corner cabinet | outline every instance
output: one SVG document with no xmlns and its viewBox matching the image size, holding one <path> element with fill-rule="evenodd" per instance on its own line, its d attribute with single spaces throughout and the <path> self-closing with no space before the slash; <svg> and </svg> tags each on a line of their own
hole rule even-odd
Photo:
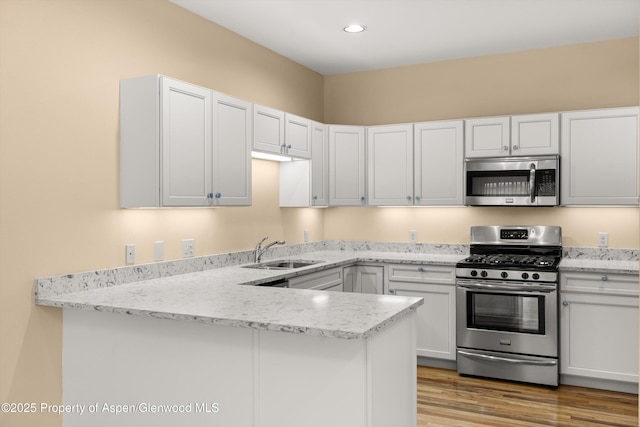
<svg viewBox="0 0 640 427">
<path fill-rule="evenodd" d="M 637 393 L 638 373 L 638 276 L 629 274 L 613 274 L 586 272 L 561 272 L 560 299 L 560 327 L 561 361 L 560 372 L 563 377 L 563 383 L 590 386 Z M 597 381 L 591 385 L 587 380 Z"/>
<path fill-rule="evenodd" d="M 343 268 L 344 287 L 343 288 L 345 292 L 376 294 L 384 294 L 384 266 L 376 265 L 356 265 Z"/>
<path fill-rule="evenodd" d="M 368 182 L 367 191 L 368 195 L 367 202 L 369 206 L 408 206 L 413 205 L 413 124 L 403 125 L 375 126 L 367 128 L 367 172 Z"/>
<path fill-rule="evenodd" d="M 593 110 L 562 113 L 561 182 L 561 205 L 638 205 L 638 107 L 600 110 Z"/>
<path fill-rule="evenodd" d="M 120 205 L 124 208 L 233 205 L 247 205 L 251 203 L 250 182 L 250 133 L 251 105 L 243 101 L 220 95 L 208 89 L 159 75 L 153 75 L 132 79 L 122 80 L 120 86 Z"/>
<path fill-rule="evenodd" d="M 365 181 L 365 128 L 361 126 L 329 125 L 329 206 L 366 206 Z"/>
<path fill-rule="evenodd" d="M 310 160 L 296 160 L 289 162 L 281 162 L 279 166 L 280 172 L 280 207 L 323 207 L 328 206 L 329 199 L 328 194 L 328 138 L 327 125 L 312 120 L 309 125 L 310 133 L 310 146 L 312 155 Z"/>
<path fill-rule="evenodd" d="M 415 123 L 414 127 L 414 204 L 422 206 L 450 206 L 463 205 L 464 171 L 463 173 L 464 155 L 463 120 L 452 121 Z"/>
<path fill-rule="evenodd" d="M 417 312 L 418 323 L 417 328 L 417 355 L 430 358 L 456 361 L 456 338 L 455 267 L 431 265 L 392 264 L 388 267 L 388 288 L 390 294 L 405 296 L 420 297 L 424 299 L 424 305 L 418 307 Z"/>
</svg>

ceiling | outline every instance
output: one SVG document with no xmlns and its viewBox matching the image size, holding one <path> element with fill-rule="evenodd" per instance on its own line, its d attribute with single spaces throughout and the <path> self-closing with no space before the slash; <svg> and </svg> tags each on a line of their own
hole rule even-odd
<svg viewBox="0 0 640 427">
<path fill-rule="evenodd" d="M 276 52 L 323 75 L 387 68 L 445 60 L 637 36 L 640 11 L 640 0 L 170 0 L 170 1 Z M 343 31 L 343 27 L 356 22 L 367 26 L 366 32 L 350 34 Z"/>
</svg>

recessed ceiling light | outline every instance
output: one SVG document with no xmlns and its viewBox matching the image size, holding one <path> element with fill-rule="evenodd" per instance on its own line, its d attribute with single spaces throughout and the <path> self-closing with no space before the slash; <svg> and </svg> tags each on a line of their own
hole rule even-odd
<svg viewBox="0 0 640 427">
<path fill-rule="evenodd" d="M 348 33 L 359 33 L 365 31 L 366 27 L 364 25 L 358 24 L 352 24 L 347 26 L 343 29 L 343 30 Z"/>
</svg>

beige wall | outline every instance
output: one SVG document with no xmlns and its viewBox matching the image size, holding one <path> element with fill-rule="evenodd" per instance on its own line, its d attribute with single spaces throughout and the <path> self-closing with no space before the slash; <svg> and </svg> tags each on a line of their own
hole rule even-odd
<svg viewBox="0 0 640 427">
<path fill-rule="evenodd" d="M 153 261 L 153 241 L 165 240 L 165 259 L 179 258 L 180 239 L 196 238 L 195 255 L 249 249 L 264 235 L 301 243 L 305 227 L 313 240 L 323 239 L 322 210 L 278 208 L 278 168 L 275 162 L 253 161 L 253 207 L 243 208 L 143 210 L 122 210 L 118 208 L 118 85 L 121 78 L 160 73 L 314 119 L 323 120 L 323 77 L 163 0 L 1 0 L 0 7 L 0 402 L 59 402 L 61 398 L 61 310 L 33 305 L 33 282 L 36 277 L 124 265 L 124 244 L 135 243 L 137 263 Z M 61 417 L 50 415 L 0 416 L 0 426 L 60 426 Z"/>
<path fill-rule="evenodd" d="M 618 40 L 448 61 L 375 71 L 325 76 L 325 122 L 330 123 L 371 125 L 475 117 L 627 106 L 639 105 L 638 38 Z M 325 215 L 325 239 L 364 239 L 408 242 L 410 230 L 418 230 L 418 242 L 437 243 L 468 243 L 469 226 L 474 225 L 552 224 L 563 226 L 564 244 L 568 246 L 597 246 L 597 232 L 609 232 L 609 246 L 616 248 L 638 248 L 640 236 L 637 208 L 478 208 L 427 208 L 405 209 L 376 208 L 328 209 Z"/>
</svg>

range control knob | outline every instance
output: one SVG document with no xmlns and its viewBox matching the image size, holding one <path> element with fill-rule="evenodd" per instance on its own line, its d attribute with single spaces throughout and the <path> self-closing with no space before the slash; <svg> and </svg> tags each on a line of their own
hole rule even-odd
<svg viewBox="0 0 640 427">
<path fill-rule="evenodd" d="M 538 280 L 540 277 L 538 273 L 534 273 L 533 272 L 532 277 L 534 280 Z"/>
<path fill-rule="evenodd" d="M 485 276 L 486 278 L 488 274 L 487 271 L 483 271 L 482 270 L 481 275 L 484 279 Z"/>
<path fill-rule="evenodd" d="M 504 280 L 505 279 L 508 277 L 508 273 L 506 272 L 501 272 L 501 276 Z"/>
<path fill-rule="evenodd" d="M 470 273 L 470 274 L 472 277 L 476 277 L 478 274 L 479 273 L 475 270 L 472 270 Z"/>
<path fill-rule="evenodd" d="M 521 278 L 525 280 L 529 278 L 529 274 L 525 272 L 523 274 L 522 272 Z"/>
</svg>

